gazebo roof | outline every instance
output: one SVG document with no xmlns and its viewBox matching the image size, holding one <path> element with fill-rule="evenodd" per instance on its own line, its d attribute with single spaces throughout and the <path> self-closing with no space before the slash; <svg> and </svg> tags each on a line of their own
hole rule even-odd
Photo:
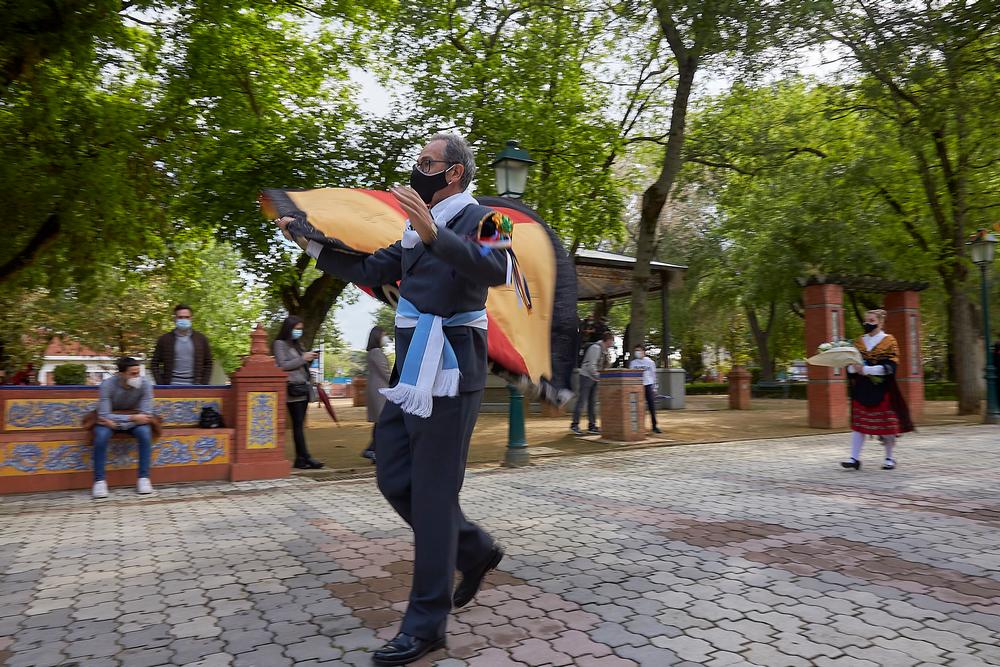
<svg viewBox="0 0 1000 667">
<path fill-rule="evenodd" d="M 796 282 L 802 287 L 821 284 L 835 284 L 840 285 L 847 291 L 871 292 L 882 293 L 908 291 L 923 291 L 929 287 L 929 283 L 925 282 L 894 280 L 875 276 L 834 275 L 816 275 L 797 278 Z"/>
<path fill-rule="evenodd" d="M 595 250 L 577 249 L 574 260 L 576 264 L 578 297 L 578 301 L 589 301 L 603 299 L 616 299 L 630 296 L 632 287 L 632 276 L 636 263 L 636 259 L 627 255 Z M 680 287 L 687 267 L 656 261 L 650 262 L 652 277 L 648 286 L 651 292 L 659 290 L 666 284 L 668 290 Z"/>
</svg>

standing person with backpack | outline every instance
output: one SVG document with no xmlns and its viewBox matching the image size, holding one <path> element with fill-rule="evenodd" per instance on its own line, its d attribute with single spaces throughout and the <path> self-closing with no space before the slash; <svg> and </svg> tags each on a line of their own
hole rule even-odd
<svg viewBox="0 0 1000 667">
<path fill-rule="evenodd" d="M 613 345 L 613 334 L 609 331 L 605 331 L 600 340 L 587 347 L 579 372 L 579 384 L 577 398 L 570 429 L 575 435 L 584 435 L 583 431 L 578 427 L 584 402 L 587 406 L 588 422 L 587 434 L 601 434 L 597 424 L 596 406 L 597 396 L 597 388 L 600 377 L 600 373 L 607 365 L 607 349 Z"/>
</svg>

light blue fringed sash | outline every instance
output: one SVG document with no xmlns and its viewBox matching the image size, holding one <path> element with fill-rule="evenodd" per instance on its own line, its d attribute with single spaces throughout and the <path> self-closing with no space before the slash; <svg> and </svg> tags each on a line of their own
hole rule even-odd
<svg viewBox="0 0 1000 667">
<path fill-rule="evenodd" d="M 379 390 L 388 400 L 399 405 L 404 412 L 425 418 L 431 416 L 434 396 L 457 396 L 461 374 L 455 353 L 443 331 L 443 327 L 466 326 L 487 330 L 487 314 L 485 309 L 457 314 L 448 318 L 422 313 L 408 300 L 400 297 L 394 322 L 397 328 L 415 328 L 402 368 L 399 381 L 396 386 Z"/>
</svg>

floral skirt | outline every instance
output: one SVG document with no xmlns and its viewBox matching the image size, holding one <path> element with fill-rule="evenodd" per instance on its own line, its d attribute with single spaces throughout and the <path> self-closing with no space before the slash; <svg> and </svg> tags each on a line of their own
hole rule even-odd
<svg viewBox="0 0 1000 667">
<path fill-rule="evenodd" d="M 851 424 L 852 430 L 869 435 L 896 435 L 902 433 L 899 418 L 891 406 L 889 393 L 887 391 L 879 404 L 874 406 L 864 406 L 856 400 L 852 400 L 852 411 Z"/>
</svg>

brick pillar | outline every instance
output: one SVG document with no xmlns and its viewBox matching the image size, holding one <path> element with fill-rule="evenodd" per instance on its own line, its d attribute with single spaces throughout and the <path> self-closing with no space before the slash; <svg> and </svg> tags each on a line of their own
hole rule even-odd
<svg viewBox="0 0 1000 667">
<path fill-rule="evenodd" d="M 598 387 L 600 407 L 601 429 L 603 439 L 620 442 L 631 442 L 645 440 L 645 404 L 643 384 L 643 372 L 626 369 L 610 369 L 602 371 Z"/>
<path fill-rule="evenodd" d="M 232 481 L 279 478 L 289 476 L 290 464 L 285 455 L 284 437 L 286 374 L 277 367 L 273 357 L 268 354 L 267 334 L 259 324 L 251 336 L 251 353 L 245 358 L 241 367 L 231 375 L 235 433 L 230 477 Z"/>
<path fill-rule="evenodd" d="M 733 367 L 728 376 L 729 390 L 729 405 L 730 409 L 739 410 L 750 410 L 751 388 L 751 374 L 745 367 L 737 365 Z"/>
<path fill-rule="evenodd" d="M 919 293 L 914 291 L 902 291 L 885 294 L 885 308 L 887 312 L 885 327 L 886 332 L 892 334 L 898 341 L 900 354 L 896 377 L 901 393 L 910 410 L 912 419 L 916 422 L 922 419 L 924 404 L 924 383 L 921 350 L 920 330 Z"/>
<path fill-rule="evenodd" d="M 849 407 L 846 384 L 846 370 L 809 365 L 807 394 L 808 400 L 808 423 L 811 428 L 843 428 L 849 425 Z M 843 299 L 843 287 L 835 284 L 819 284 L 806 286 L 803 293 L 805 308 L 805 340 L 807 357 L 815 354 L 820 344 L 845 338 Z"/>
</svg>

